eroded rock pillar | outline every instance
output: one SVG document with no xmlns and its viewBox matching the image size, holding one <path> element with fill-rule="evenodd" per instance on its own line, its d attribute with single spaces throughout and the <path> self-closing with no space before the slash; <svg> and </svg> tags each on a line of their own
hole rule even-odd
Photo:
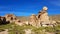
<svg viewBox="0 0 60 34">
<path fill-rule="evenodd" d="M 32 14 L 29 19 L 29 24 L 33 26 L 36 26 L 37 22 L 37 19 L 35 14 Z"/>
</svg>

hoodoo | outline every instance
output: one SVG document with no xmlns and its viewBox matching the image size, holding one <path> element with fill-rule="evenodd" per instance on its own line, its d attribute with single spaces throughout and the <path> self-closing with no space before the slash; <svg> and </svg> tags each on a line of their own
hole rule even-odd
<svg viewBox="0 0 60 34">
<path fill-rule="evenodd" d="M 36 26 L 37 20 L 36 15 L 34 14 L 32 14 L 29 19 L 29 24 L 33 26 Z"/>
</svg>

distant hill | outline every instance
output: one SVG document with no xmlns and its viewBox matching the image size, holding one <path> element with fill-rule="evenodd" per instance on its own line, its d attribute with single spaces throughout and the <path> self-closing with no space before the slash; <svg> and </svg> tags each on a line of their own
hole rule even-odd
<svg viewBox="0 0 60 34">
<path fill-rule="evenodd" d="M 60 21 L 60 15 L 53 15 L 49 16 L 50 18 L 50 19 L 58 21 Z"/>
<path fill-rule="evenodd" d="M 23 16 L 17 16 L 17 18 L 23 21 L 27 21 L 29 17 Z"/>
<path fill-rule="evenodd" d="M 52 20 L 60 21 L 60 15 L 53 15 L 49 16 L 51 21 Z M 29 15 L 28 17 L 24 16 L 17 16 L 18 19 L 25 21 L 29 19 Z"/>
</svg>

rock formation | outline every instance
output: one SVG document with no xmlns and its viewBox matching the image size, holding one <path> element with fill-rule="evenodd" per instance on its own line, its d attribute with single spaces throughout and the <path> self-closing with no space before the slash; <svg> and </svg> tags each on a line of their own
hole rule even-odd
<svg viewBox="0 0 60 34">
<path fill-rule="evenodd" d="M 56 21 L 52 20 L 52 22 L 49 17 L 47 12 L 48 8 L 46 7 L 42 7 L 44 8 L 40 11 L 39 12 L 37 16 L 34 14 L 31 15 L 29 19 L 29 24 L 33 26 L 39 26 L 37 27 L 44 26 L 52 26 L 56 24 Z"/>
<path fill-rule="evenodd" d="M 20 26 L 24 25 L 23 22 L 21 22 L 18 18 L 15 22 L 15 24 L 20 25 Z"/>
<path fill-rule="evenodd" d="M 11 22 L 6 21 L 6 18 L 1 16 L 0 17 L 0 25 L 7 24 Z"/>
<path fill-rule="evenodd" d="M 15 22 L 13 21 L 17 20 L 16 16 L 12 14 L 7 14 L 5 15 L 6 21 L 10 21 L 10 23 Z"/>
<path fill-rule="evenodd" d="M 36 26 L 37 22 L 37 19 L 35 14 L 32 14 L 29 19 L 29 24 L 33 26 Z"/>
<path fill-rule="evenodd" d="M 47 11 L 47 7 L 43 7 L 42 11 L 40 11 L 38 15 L 38 19 L 40 22 L 40 24 L 50 24 L 50 23 Z"/>
<path fill-rule="evenodd" d="M 47 12 L 48 8 L 47 7 L 43 7 L 43 8 L 40 12 L 39 10 L 39 15 L 38 13 L 37 18 L 35 14 L 33 14 L 31 15 L 29 20 L 29 24 L 33 26 L 45 26 L 50 24 L 50 22 L 49 17 Z"/>
<path fill-rule="evenodd" d="M 57 24 L 55 23 L 57 22 L 53 20 L 51 21 L 49 17 L 47 12 L 48 8 L 46 7 L 42 7 L 44 8 L 40 11 L 39 12 L 37 16 L 34 14 L 33 14 L 30 16 L 28 21 L 23 21 L 19 19 L 17 19 L 15 15 L 11 14 L 8 14 L 4 16 L 6 17 L 1 17 L 0 15 L 0 22 L 1 24 L 3 20 L 4 22 L 7 21 L 11 23 L 13 23 L 17 24 L 21 26 L 26 24 L 26 25 L 30 24 L 29 25 L 41 27 L 39 26 L 48 26 L 49 24 L 49 26 Z"/>
</svg>

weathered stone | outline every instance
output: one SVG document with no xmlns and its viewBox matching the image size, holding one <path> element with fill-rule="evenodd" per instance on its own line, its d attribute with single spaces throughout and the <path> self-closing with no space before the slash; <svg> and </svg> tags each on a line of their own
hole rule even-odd
<svg viewBox="0 0 60 34">
<path fill-rule="evenodd" d="M 20 26 L 24 25 L 23 21 L 22 23 L 18 18 L 15 22 L 15 24 L 20 25 Z"/>
<path fill-rule="evenodd" d="M 43 9 L 40 13 L 39 11 L 38 18 L 39 21 L 40 19 L 40 23 L 44 24 L 42 25 L 49 24 L 50 24 L 50 22 L 47 11 L 47 7 L 43 7 Z"/>
<path fill-rule="evenodd" d="M 59 20 L 55 22 L 58 24 L 60 24 L 60 21 Z"/>
<path fill-rule="evenodd" d="M 47 11 L 48 9 L 45 5 L 43 8 L 44 11 Z"/>
<path fill-rule="evenodd" d="M 7 14 L 5 15 L 6 21 L 10 21 L 10 23 L 15 22 L 13 21 L 17 20 L 16 16 L 12 14 Z"/>
<path fill-rule="evenodd" d="M 28 25 L 30 23 L 27 21 L 23 21 L 24 24 Z"/>
<path fill-rule="evenodd" d="M 35 14 L 33 14 L 30 16 L 29 23 L 30 25 L 35 26 L 36 26 L 37 23 L 37 19 Z"/>
<path fill-rule="evenodd" d="M 32 33 L 31 29 L 25 29 L 24 32 L 25 30 L 25 34 L 31 34 Z"/>
<path fill-rule="evenodd" d="M 56 21 L 53 20 L 49 22 L 52 22 L 49 24 L 56 24 Z"/>
</svg>

